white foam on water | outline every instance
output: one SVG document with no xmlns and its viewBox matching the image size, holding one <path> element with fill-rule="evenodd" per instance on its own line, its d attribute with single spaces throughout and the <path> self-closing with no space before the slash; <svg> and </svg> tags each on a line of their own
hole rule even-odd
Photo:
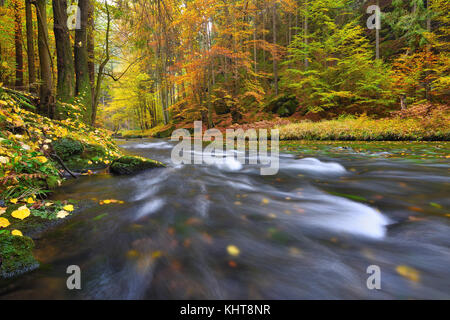
<svg viewBox="0 0 450 320">
<path fill-rule="evenodd" d="M 291 169 L 308 172 L 319 173 L 332 173 L 340 174 L 348 172 L 341 164 L 333 162 L 323 162 L 315 158 L 304 158 L 302 159 L 289 161 L 281 164 L 281 169 Z"/>
<path fill-rule="evenodd" d="M 224 158 L 219 158 L 215 159 L 214 164 L 215 166 L 221 170 L 228 171 L 240 171 L 243 167 L 243 166 L 238 160 L 233 157 L 228 157 Z"/>
<path fill-rule="evenodd" d="M 154 200 L 147 202 L 137 213 L 135 217 L 136 220 L 143 218 L 154 213 L 163 207 L 165 203 L 165 201 L 161 199 L 154 199 Z"/>
<path fill-rule="evenodd" d="M 391 223 L 389 219 L 377 210 L 366 205 L 343 198 L 334 196 L 323 195 L 312 196 L 313 200 L 318 200 L 304 205 L 303 208 L 311 214 L 304 217 L 304 222 L 309 225 L 315 226 L 326 229 L 377 239 L 381 239 L 385 237 L 386 233 L 386 227 Z"/>
<path fill-rule="evenodd" d="M 122 148 L 129 149 L 170 149 L 173 147 L 170 143 L 162 141 L 163 142 L 151 142 L 143 143 L 132 145 L 126 145 L 122 146 Z"/>
</svg>

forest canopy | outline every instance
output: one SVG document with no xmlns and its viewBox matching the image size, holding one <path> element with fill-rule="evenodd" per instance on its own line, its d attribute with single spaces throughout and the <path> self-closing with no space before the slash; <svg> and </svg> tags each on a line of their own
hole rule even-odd
<svg viewBox="0 0 450 320">
<path fill-rule="evenodd" d="M 87 124 L 104 126 L 115 131 L 137 129 L 142 131 L 171 126 L 190 126 L 194 120 L 202 120 L 209 128 L 280 118 L 320 120 L 336 118 L 340 116 L 368 114 L 377 117 L 387 116 L 393 111 L 420 104 L 448 104 L 449 89 L 449 2 L 445 0 L 385 0 L 369 1 L 347 0 L 236 0 L 77 0 L 1 0 L 0 5 L 1 34 L 0 43 L 0 81 L 5 87 L 32 92 L 39 96 L 39 113 L 60 120 L 68 116 L 64 103 L 80 103 L 84 106 L 83 117 Z M 369 27 L 374 20 L 376 27 Z"/>
</svg>

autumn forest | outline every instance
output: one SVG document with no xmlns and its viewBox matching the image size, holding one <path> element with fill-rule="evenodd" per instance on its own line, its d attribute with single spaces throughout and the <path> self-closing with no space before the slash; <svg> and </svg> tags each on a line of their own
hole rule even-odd
<svg viewBox="0 0 450 320">
<path fill-rule="evenodd" d="M 450 149 L 450 0 L 0 0 L 0 299 L 373 299 L 446 299 L 450 298 L 448 176 Z M 251 138 L 224 152 L 222 134 L 229 131 L 255 133 L 253 141 L 267 142 L 257 146 L 253 158 Z M 186 138 L 188 148 L 197 142 L 200 149 L 187 151 L 182 162 L 173 160 L 180 138 Z M 216 148 L 210 162 L 188 162 L 197 157 L 203 146 Z M 264 160 L 270 159 L 272 174 L 263 174 Z M 202 141 L 202 132 L 215 132 L 214 139 Z M 376 276 L 377 271 L 383 274 L 383 283 Z"/>
</svg>

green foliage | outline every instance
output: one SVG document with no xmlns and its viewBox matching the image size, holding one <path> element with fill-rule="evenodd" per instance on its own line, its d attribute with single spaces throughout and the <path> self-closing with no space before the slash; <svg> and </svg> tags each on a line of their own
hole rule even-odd
<svg viewBox="0 0 450 320">
<path fill-rule="evenodd" d="M 309 15 L 310 23 L 315 27 L 308 36 L 302 33 L 297 34 L 288 50 L 288 60 L 284 63 L 287 67 L 284 74 L 283 83 L 284 87 L 294 92 L 303 104 L 311 110 L 321 109 L 335 111 L 339 108 L 352 107 L 362 110 L 376 106 L 390 107 L 394 104 L 394 100 L 389 90 L 390 84 L 390 70 L 388 66 L 374 59 L 374 51 L 365 37 L 365 30 L 353 20 L 346 22 L 342 25 L 337 25 L 337 16 L 344 16 L 349 14 L 345 8 L 345 1 L 322 0 L 309 3 Z M 303 62 L 308 59 L 308 66 Z"/>
<path fill-rule="evenodd" d="M 3 231 L 0 235 L 0 258 L 1 262 L 0 269 L 0 276 L 7 278 L 13 277 L 37 268 L 39 264 L 32 255 L 32 251 L 34 247 L 33 240 L 27 237 L 15 236 Z"/>
<path fill-rule="evenodd" d="M 272 113 L 277 114 L 281 117 L 288 117 L 292 115 L 296 112 L 298 106 L 298 102 L 295 96 L 293 95 L 283 95 L 281 96 L 275 97 L 275 98 L 268 102 L 266 106 L 265 105 L 265 110 Z"/>
<path fill-rule="evenodd" d="M 63 138 L 54 142 L 53 145 L 55 151 L 61 159 L 66 160 L 68 160 L 73 156 L 82 154 L 84 150 L 83 144 L 82 143 L 71 138 Z"/>
<path fill-rule="evenodd" d="M 286 125 L 279 127 L 280 131 L 280 139 L 285 140 L 343 140 L 354 141 L 358 140 L 363 141 L 414 141 L 439 140 L 446 141 L 450 140 L 450 128 L 441 125 L 443 121 L 450 121 L 450 118 L 448 113 L 442 120 L 433 117 L 425 120 L 416 119 L 412 118 L 404 119 L 399 118 L 374 120 L 364 116 L 357 119 L 348 118 L 343 120 L 333 120 L 317 122 L 304 122 Z"/>
</svg>

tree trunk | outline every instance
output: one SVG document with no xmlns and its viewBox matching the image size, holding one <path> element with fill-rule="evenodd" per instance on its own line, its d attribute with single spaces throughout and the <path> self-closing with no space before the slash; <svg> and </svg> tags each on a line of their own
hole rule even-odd
<svg viewBox="0 0 450 320">
<path fill-rule="evenodd" d="M 36 0 L 35 4 L 36 6 L 38 25 L 38 47 L 40 66 L 40 100 L 38 109 L 40 113 L 45 114 L 52 118 L 54 117 L 55 109 L 55 103 L 53 93 L 53 86 L 52 69 L 50 51 L 48 44 L 48 30 L 47 23 L 46 0 Z"/>
<path fill-rule="evenodd" d="M 305 0 L 305 8 L 304 27 L 304 37 L 305 49 L 306 51 L 304 65 L 305 65 L 305 69 L 308 69 L 309 65 L 308 54 L 307 55 L 308 49 L 307 50 L 308 44 L 308 4 L 307 0 Z"/>
<path fill-rule="evenodd" d="M 87 29 L 89 13 L 89 8 L 90 4 L 89 0 L 79 0 L 78 4 L 81 14 L 80 28 L 75 31 L 75 39 L 74 52 L 75 64 L 76 86 L 76 95 L 81 98 L 82 104 L 86 107 L 86 111 L 84 115 L 84 119 L 86 123 L 90 123 L 92 115 L 92 89 L 89 74 L 88 60 L 87 39 Z"/>
<path fill-rule="evenodd" d="M 19 5 L 19 0 L 13 0 L 11 4 L 12 4 L 12 10 L 13 8 L 15 27 L 14 37 L 15 49 L 15 61 L 16 65 L 15 72 L 15 87 L 20 90 L 24 86 L 23 75 L 23 67 L 24 69 L 23 60 L 22 34 L 22 27 L 21 8 Z"/>
<path fill-rule="evenodd" d="M 274 84 L 274 90 L 276 97 L 278 94 L 278 58 L 274 54 L 273 59 L 273 64 Z M 273 8 L 273 35 L 273 44 L 276 45 L 277 43 L 277 32 L 276 28 L 277 24 L 276 15 L 276 7 L 277 9 L 276 3 L 274 3 Z"/>
<path fill-rule="evenodd" d="M 379 11 L 378 11 L 379 9 L 377 9 L 376 15 L 376 59 L 380 59 L 380 29 L 378 23 L 379 19 L 381 19 Z M 379 0 L 377 0 L 376 4 L 378 8 L 380 8 L 379 5 Z M 380 23 L 381 25 L 381 22 Z"/>
<path fill-rule="evenodd" d="M 54 17 L 54 31 L 56 47 L 57 59 L 57 98 L 63 102 L 70 102 L 73 98 L 75 94 L 75 72 L 72 54 L 72 50 L 69 32 L 67 25 L 68 16 L 67 15 L 67 0 L 54 0 L 52 1 Z"/>
<path fill-rule="evenodd" d="M 33 15 L 32 8 L 30 0 L 25 0 L 26 24 L 27 51 L 28 70 L 29 88 L 30 92 L 36 92 L 37 85 L 36 80 L 35 55 L 34 46 L 34 40 L 33 19 Z"/>
</svg>

